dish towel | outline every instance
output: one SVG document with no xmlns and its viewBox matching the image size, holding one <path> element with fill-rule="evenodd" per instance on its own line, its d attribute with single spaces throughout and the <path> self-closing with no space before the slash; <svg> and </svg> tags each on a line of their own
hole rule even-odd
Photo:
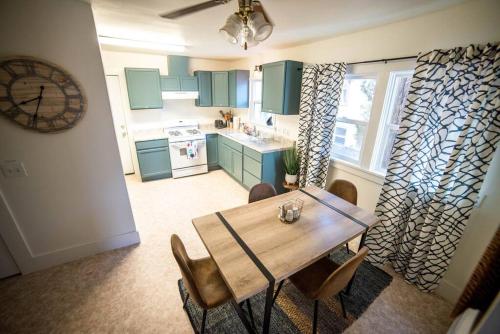
<svg viewBox="0 0 500 334">
<path fill-rule="evenodd" d="M 198 159 L 199 155 L 198 154 L 198 150 L 197 143 L 193 141 L 192 142 L 188 142 L 186 147 L 187 149 L 187 158 L 190 160 Z"/>
</svg>

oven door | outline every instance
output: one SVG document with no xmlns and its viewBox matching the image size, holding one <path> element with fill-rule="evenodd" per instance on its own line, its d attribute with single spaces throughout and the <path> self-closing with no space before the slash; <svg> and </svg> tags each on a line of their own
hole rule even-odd
<svg viewBox="0 0 500 334">
<path fill-rule="evenodd" d="M 206 140 L 201 139 L 201 140 L 186 141 L 169 143 L 169 147 L 171 160 L 172 169 L 184 168 L 194 166 L 202 165 L 206 165 L 207 163 Z M 197 153 L 195 157 L 191 158 L 188 157 L 189 148 L 188 145 L 191 144 L 195 144 Z"/>
</svg>

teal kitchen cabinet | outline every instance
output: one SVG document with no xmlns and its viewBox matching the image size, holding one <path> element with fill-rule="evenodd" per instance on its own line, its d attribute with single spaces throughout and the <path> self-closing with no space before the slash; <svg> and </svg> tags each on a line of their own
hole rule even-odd
<svg viewBox="0 0 500 334">
<path fill-rule="evenodd" d="M 201 107 L 208 107 L 212 106 L 212 72 L 208 71 L 195 71 L 194 73 L 197 80 L 197 83 L 199 95 L 198 99 L 195 100 L 195 105 Z"/>
<path fill-rule="evenodd" d="M 249 108 L 249 79 L 250 71 L 246 70 L 232 70 L 228 72 L 228 84 L 229 92 L 228 90 L 229 98 L 229 106 L 235 108 Z"/>
<path fill-rule="evenodd" d="M 261 153 L 244 146 L 243 149 L 243 175 L 242 184 L 248 189 L 259 183 L 268 183 L 273 184 L 279 194 L 285 192 L 282 183 L 284 179 L 284 168 L 282 160 L 282 151 L 265 153 Z"/>
<path fill-rule="evenodd" d="M 223 136 L 219 136 L 218 141 L 218 149 L 219 165 L 230 175 L 239 182 L 242 183 L 243 173 L 243 154 L 242 156 L 243 147 L 242 145 Z"/>
<path fill-rule="evenodd" d="M 218 147 L 218 135 L 216 134 L 207 134 L 206 136 L 207 152 L 207 161 L 208 169 L 211 170 L 217 169 L 219 168 Z"/>
<path fill-rule="evenodd" d="M 303 63 L 299 62 L 286 60 L 262 65 L 263 70 L 262 83 L 262 112 L 272 113 L 286 115 L 297 115 L 299 112 L 300 97 Z"/>
<path fill-rule="evenodd" d="M 159 109 L 163 108 L 163 103 L 161 93 L 160 75 L 158 69 L 144 68 L 125 68 L 125 72 L 130 108 L 131 110 L 144 109 Z"/>
<path fill-rule="evenodd" d="M 187 76 L 183 77 L 173 76 L 161 76 L 160 80 L 161 84 L 161 91 L 198 91 L 198 84 L 196 76 Z"/>
<path fill-rule="evenodd" d="M 160 77 L 161 89 L 163 91 L 179 91 L 181 90 L 181 86 L 180 82 L 179 77 L 175 76 L 162 76 Z"/>
<path fill-rule="evenodd" d="M 212 106 L 219 107 L 229 107 L 229 92 L 228 71 L 217 71 L 212 73 Z"/>
<path fill-rule="evenodd" d="M 136 142 L 136 148 L 142 182 L 147 181 L 172 177 L 172 171 L 168 143 L 168 139 L 160 139 L 156 140 L 140 141 Z"/>
</svg>

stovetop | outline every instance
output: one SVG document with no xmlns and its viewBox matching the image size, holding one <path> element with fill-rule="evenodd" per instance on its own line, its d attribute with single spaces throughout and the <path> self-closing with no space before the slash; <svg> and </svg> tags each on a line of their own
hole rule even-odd
<svg viewBox="0 0 500 334">
<path fill-rule="evenodd" d="M 165 129 L 165 131 L 168 135 L 169 140 L 172 142 L 195 140 L 205 139 L 205 134 L 196 128 L 176 128 L 168 129 L 169 128 Z"/>
</svg>

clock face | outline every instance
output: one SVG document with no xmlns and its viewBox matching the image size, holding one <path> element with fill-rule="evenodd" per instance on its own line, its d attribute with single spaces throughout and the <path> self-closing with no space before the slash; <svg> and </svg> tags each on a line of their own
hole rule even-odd
<svg viewBox="0 0 500 334">
<path fill-rule="evenodd" d="M 39 59 L 24 57 L 14 57 L 6 59 L 0 59 L 0 114 L 24 127 L 41 132 L 54 132 L 72 128 L 82 117 L 86 109 L 86 99 L 80 86 L 67 72 L 55 65 Z"/>
</svg>

